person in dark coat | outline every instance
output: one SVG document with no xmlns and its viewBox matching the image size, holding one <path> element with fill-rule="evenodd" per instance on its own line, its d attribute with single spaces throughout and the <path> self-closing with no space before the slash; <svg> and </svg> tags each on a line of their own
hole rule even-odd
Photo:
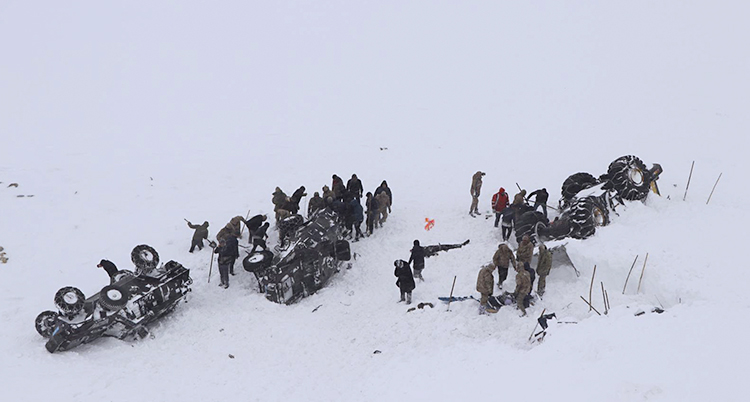
<svg viewBox="0 0 750 402">
<path fill-rule="evenodd" d="M 320 196 L 319 192 L 315 192 L 313 197 L 310 200 L 308 204 L 308 219 L 313 214 L 319 210 L 325 208 L 325 200 Z"/>
<path fill-rule="evenodd" d="M 97 267 L 104 269 L 106 271 L 110 278 L 110 282 L 112 285 L 115 281 L 115 277 L 119 271 L 115 264 L 108 260 L 102 259 L 98 265 L 97 263 Z"/>
<path fill-rule="evenodd" d="M 269 227 L 269 222 L 266 222 L 256 230 L 252 232 L 251 237 L 253 246 L 251 250 L 251 253 L 255 252 L 256 249 L 259 245 L 264 251 L 267 250 L 267 246 L 265 240 L 267 237 L 267 231 Z"/>
<path fill-rule="evenodd" d="M 424 281 L 422 275 L 422 271 L 425 266 L 425 253 L 424 249 L 420 244 L 419 240 L 414 240 L 410 258 L 408 262 L 410 265 L 413 261 L 414 277 Z"/>
<path fill-rule="evenodd" d="M 203 247 L 203 240 L 208 238 L 208 230 L 209 224 L 206 220 L 202 225 L 195 225 L 188 221 L 187 223 L 190 228 L 195 230 L 192 239 L 191 246 L 188 252 L 192 253 L 197 246 L 200 252 Z"/>
<path fill-rule="evenodd" d="M 332 177 L 332 184 L 331 189 L 334 194 L 334 198 L 339 200 L 343 200 L 346 192 L 346 188 L 341 178 L 335 174 Z"/>
<path fill-rule="evenodd" d="M 348 181 L 346 187 L 347 190 L 350 195 L 358 200 L 362 198 L 363 192 L 363 186 L 361 180 L 354 173 Z"/>
<path fill-rule="evenodd" d="M 512 233 L 514 224 L 514 219 L 516 207 L 514 206 L 510 206 L 505 208 L 501 214 L 501 226 L 503 241 L 508 241 Z"/>
<path fill-rule="evenodd" d="M 396 284 L 400 290 L 400 302 L 406 301 L 406 304 L 411 304 L 412 292 L 415 288 L 415 282 L 410 268 L 408 263 L 402 260 L 396 260 L 394 263 L 395 267 L 394 274 L 397 278 Z"/>
<path fill-rule="evenodd" d="M 391 189 L 388 186 L 387 182 L 384 179 L 381 184 L 375 191 L 374 196 L 378 195 L 382 192 L 386 192 L 388 195 L 389 200 L 388 211 L 390 214 L 393 200 Z"/>
<path fill-rule="evenodd" d="M 229 274 L 234 275 L 233 269 L 235 260 L 239 257 L 237 238 L 231 235 L 222 238 L 219 242 L 219 244 L 213 252 L 218 254 L 218 261 L 220 277 L 220 286 L 225 288 L 225 289 L 229 287 Z"/>
<path fill-rule="evenodd" d="M 263 214 L 258 214 L 246 221 L 246 225 L 249 231 L 251 239 L 252 241 L 252 236 L 254 232 L 258 230 L 263 223 L 267 220 L 267 215 Z"/>
<path fill-rule="evenodd" d="M 368 236 L 372 234 L 374 227 L 374 223 L 379 216 L 378 209 L 378 203 L 376 199 L 371 192 L 366 193 L 367 221 L 367 229 L 366 231 Z"/>
<path fill-rule="evenodd" d="M 362 206 L 358 198 L 352 198 L 348 204 L 348 211 L 347 216 L 348 220 L 346 226 L 350 234 L 355 231 L 355 237 L 354 241 L 358 241 L 360 237 L 364 237 L 361 231 L 361 225 L 364 219 L 364 211 Z"/>
<path fill-rule="evenodd" d="M 536 211 L 539 206 L 541 206 L 545 217 L 547 217 L 547 203 L 549 196 L 548 192 L 547 192 L 546 188 L 542 188 L 531 193 L 526 197 L 527 202 L 532 196 L 536 196 L 534 205 L 532 210 Z"/>
<path fill-rule="evenodd" d="M 299 204 L 302 198 L 306 196 L 305 188 L 306 187 L 302 186 L 296 190 L 290 198 L 286 208 L 285 209 L 289 210 L 293 214 L 297 214 L 299 210 Z"/>
<path fill-rule="evenodd" d="M 530 285 L 533 290 L 533 284 L 535 280 L 536 276 L 536 274 L 533 268 L 531 267 L 529 262 L 524 262 L 523 264 L 524 269 L 528 272 L 530 279 Z M 531 293 L 531 290 L 528 292 Z"/>
</svg>

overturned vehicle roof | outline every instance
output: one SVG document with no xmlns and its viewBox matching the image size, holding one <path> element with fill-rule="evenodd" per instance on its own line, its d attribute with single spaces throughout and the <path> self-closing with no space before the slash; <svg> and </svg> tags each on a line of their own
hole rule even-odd
<svg viewBox="0 0 750 402">
<path fill-rule="evenodd" d="M 44 311 L 37 316 L 35 323 L 36 331 L 48 340 L 45 346 L 50 353 L 68 350 L 104 336 L 115 337 L 121 339 L 137 339 L 145 337 L 148 333 L 147 325 L 172 312 L 190 290 L 191 280 L 188 269 L 173 260 L 159 266 L 159 257 L 155 250 L 148 245 L 141 245 L 134 248 L 130 256 L 137 267 L 135 272 L 124 270 L 118 272 L 112 284 L 103 287 L 100 292 L 88 298 L 77 288 L 68 286 L 62 288 L 55 294 L 54 301 L 58 311 Z"/>
<path fill-rule="evenodd" d="M 275 254 L 268 250 L 248 254 L 243 261 L 244 269 L 255 274 L 261 293 L 265 293 L 267 299 L 276 303 L 291 304 L 323 288 L 333 275 L 338 272 L 343 263 L 351 259 L 350 243 L 343 239 L 344 228 L 339 222 L 337 214 L 328 207 L 314 213 L 310 220 L 305 222 L 301 215 L 292 215 L 279 222 L 279 226 L 288 233 L 287 248 Z"/>
</svg>

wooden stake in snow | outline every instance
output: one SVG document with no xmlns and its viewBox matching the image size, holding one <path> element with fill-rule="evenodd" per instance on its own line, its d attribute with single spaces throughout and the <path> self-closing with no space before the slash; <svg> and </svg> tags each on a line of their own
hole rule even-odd
<svg viewBox="0 0 750 402">
<path fill-rule="evenodd" d="M 593 309 L 592 302 L 592 294 L 593 286 L 596 270 L 596 265 L 595 265 L 593 270 L 591 282 L 590 287 L 589 300 L 590 310 Z"/>
<path fill-rule="evenodd" d="M 644 274 L 648 256 L 648 253 L 647 253 L 645 258 L 641 274 L 639 280 L 639 282 L 637 290 L 637 295 L 640 291 L 642 279 Z"/>
<path fill-rule="evenodd" d="M 208 278 L 208 282 L 210 285 L 210 280 L 212 269 L 212 265 L 214 257 L 214 251 L 212 248 L 211 253 L 211 258 L 209 270 Z"/>
<path fill-rule="evenodd" d="M 448 303 L 447 311 L 450 311 L 450 304 L 451 302 L 454 289 L 456 280 L 456 276 L 454 276 L 453 284 L 451 290 Z"/>
<path fill-rule="evenodd" d="M 707 206 L 715 189 L 723 173 L 722 171 L 717 179 L 707 200 L 706 204 Z"/>
<path fill-rule="evenodd" d="M 626 281 L 623 288 L 622 294 L 625 294 L 625 290 L 630 276 L 638 258 L 638 256 L 637 254 L 627 276 Z"/>
<path fill-rule="evenodd" d="M 685 193 L 683 199 L 683 201 L 685 201 L 691 179 L 692 174 L 694 165 L 694 160 L 691 165 L 690 173 L 689 176 L 686 187 Z"/>
<path fill-rule="evenodd" d="M 608 293 L 605 288 L 605 294 L 606 306 L 608 310 L 612 308 L 611 307 L 608 296 Z"/>
<path fill-rule="evenodd" d="M 536 323 L 535 326 L 530 335 L 528 339 L 530 341 L 534 334 L 539 323 L 539 319 L 535 321 L 537 322 Z M 546 309 L 545 307 L 540 315 L 540 317 L 539 318 L 543 317 L 546 311 Z"/>
<path fill-rule="evenodd" d="M 605 315 L 608 314 L 607 302 L 603 282 L 600 282 L 601 286 L 603 301 L 604 309 L 604 313 Z"/>
<path fill-rule="evenodd" d="M 590 312 L 592 308 L 598 315 L 602 315 L 586 300 L 583 296 L 579 296 L 585 303 L 589 305 L 590 309 Z"/>
</svg>

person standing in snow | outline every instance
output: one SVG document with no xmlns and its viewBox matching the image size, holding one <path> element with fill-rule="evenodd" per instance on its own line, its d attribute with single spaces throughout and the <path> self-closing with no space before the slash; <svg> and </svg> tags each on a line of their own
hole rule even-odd
<svg viewBox="0 0 750 402">
<path fill-rule="evenodd" d="M 525 303 L 527 297 L 531 290 L 531 280 L 529 274 L 527 270 L 523 268 L 518 268 L 516 276 L 516 288 L 514 294 L 515 299 L 518 307 L 522 312 L 522 316 L 527 316 Z"/>
<path fill-rule="evenodd" d="M 529 235 L 524 235 L 520 244 L 518 245 L 516 258 L 518 262 L 522 264 L 525 263 L 530 263 L 533 255 L 534 246 L 530 239 Z"/>
<path fill-rule="evenodd" d="M 514 199 L 512 203 L 513 206 L 517 206 L 526 205 L 525 201 L 526 191 L 527 190 L 522 190 L 514 196 Z"/>
<path fill-rule="evenodd" d="M 113 284 L 115 282 L 115 278 L 118 272 L 119 272 L 115 264 L 108 260 L 102 259 L 96 267 L 101 268 L 105 270 L 110 278 L 110 284 Z"/>
<path fill-rule="evenodd" d="M 513 253 L 507 245 L 506 243 L 499 243 L 498 249 L 495 253 L 492 258 L 493 263 L 497 267 L 498 271 L 498 287 L 502 289 L 502 284 L 507 278 L 508 270 L 511 263 L 516 270 L 516 261 L 513 255 Z"/>
<path fill-rule="evenodd" d="M 481 191 L 482 183 L 482 177 L 485 173 L 478 170 L 472 177 L 472 181 L 470 191 L 472 197 L 472 201 L 469 214 L 473 217 L 480 215 L 478 208 L 478 204 Z"/>
<path fill-rule="evenodd" d="M 191 254 L 197 246 L 200 251 L 204 247 L 203 240 L 207 240 L 208 236 L 208 230 L 209 224 L 206 220 L 202 225 L 195 225 L 188 221 L 186 222 L 191 229 L 195 229 L 192 239 L 191 244 L 189 251 Z"/>
<path fill-rule="evenodd" d="M 352 174 L 351 178 L 347 182 L 346 188 L 349 194 L 358 200 L 360 200 L 363 194 L 363 186 L 361 181 L 356 174 Z"/>
<path fill-rule="evenodd" d="M 388 197 L 388 211 L 390 214 L 391 210 L 392 203 L 393 201 L 392 192 L 390 188 L 385 180 L 383 180 L 380 186 L 375 190 L 374 195 L 374 196 L 378 196 L 381 192 L 383 192 L 387 193 Z"/>
<path fill-rule="evenodd" d="M 274 206 L 274 211 L 276 214 L 276 221 L 279 222 L 280 218 L 280 212 L 278 211 L 285 209 L 289 201 L 289 197 L 279 188 L 281 187 L 276 187 L 274 193 L 272 193 L 272 202 Z"/>
<path fill-rule="evenodd" d="M 252 243 L 252 237 L 255 231 L 257 231 L 260 227 L 267 219 L 267 215 L 263 214 L 258 214 L 246 221 L 246 226 L 249 231 L 249 243 Z"/>
<path fill-rule="evenodd" d="M 415 283 L 409 264 L 402 260 L 396 260 L 394 263 L 395 267 L 394 274 L 397 278 L 396 284 L 400 290 L 400 302 L 406 302 L 406 304 L 410 304 L 412 300 L 412 292 L 415 288 Z"/>
<path fill-rule="evenodd" d="M 341 178 L 334 173 L 332 176 L 332 186 L 331 188 L 334 194 L 334 198 L 343 201 L 346 193 L 346 188 Z"/>
<path fill-rule="evenodd" d="M 349 207 L 349 211 L 348 216 L 350 220 L 347 225 L 347 230 L 348 228 L 350 234 L 355 232 L 355 237 L 354 242 L 358 241 L 360 237 L 364 237 L 361 231 L 361 225 L 364 219 L 364 213 L 363 208 L 360 203 L 359 199 L 355 197 L 350 200 L 348 205 Z"/>
<path fill-rule="evenodd" d="M 257 247 L 260 246 L 264 251 L 267 250 L 267 246 L 265 240 L 267 237 L 267 231 L 269 227 L 269 222 L 265 222 L 264 224 L 254 231 L 252 233 L 252 242 L 253 246 L 250 253 L 254 253 Z"/>
<path fill-rule="evenodd" d="M 509 199 L 508 195 L 503 187 L 500 187 L 499 192 L 493 195 L 492 200 L 492 208 L 495 214 L 496 220 L 495 218 L 494 227 L 497 228 L 502 215 L 503 210 L 509 205 Z"/>
<path fill-rule="evenodd" d="M 502 218 L 501 228 L 503 240 L 507 242 L 512 234 L 514 222 L 515 208 L 514 206 L 510 206 L 505 208 L 501 214 Z"/>
<path fill-rule="evenodd" d="M 493 272 L 495 266 L 492 264 L 485 264 L 480 270 L 477 277 L 476 290 L 481 294 L 480 303 L 480 314 L 485 314 L 488 307 L 487 304 L 490 296 L 492 296 L 494 287 L 494 281 Z"/>
<path fill-rule="evenodd" d="M 231 236 L 226 236 L 219 239 L 219 245 L 214 249 L 214 253 L 218 254 L 218 260 L 220 279 L 220 287 L 228 288 L 229 284 L 229 273 L 230 265 L 233 265 L 235 257 L 233 255 L 231 248 L 227 243 L 228 239 L 233 237 Z"/>
<path fill-rule="evenodd" d="M 307 193 L 305 193 L 305 188 L 306 187 L 302 186 L 297 189 L 289 199 L 284 208 L 288 210 L 293 214 L 297 214 L 299 210 L 299 203 L 303 197 L 307 196 Z"/>
<path fill-rule="evenodd" d="M 325 208 L 325 201 L 321 196 L 320 198 L 319 192 L 315 192 L 313 197 L 310 200 L 308 204 L 308 218 L 312 216 L 317 211 Z"/>
<path fill-rule="evenodd" d="M 374 195 L 377 200 L 378 208 L 377 215 L 378 213 L 378 218 L 377 222 L 381 228 L 388 216 L 388 209 L 390 204 L 390 200 L 388 196 L 387 192 L 383 191 L 378 194 Z"/>
<path fill-rule="evenodd" d="M 374 224 L 378 216 L 378 204 L 377 199 L 369 191 L 366 195 L 367 231 L 366 229 L 367 236 L 372 235 L 374 228 Z"/>
<path fill-rule="evenodd" d="M 414 274 L 414 278 L 424 281 L 422 275 L 422 271 L 425 266 L 425 253 L 424 249 L 420 244 L 419 240 L 414 240 L 413 244 L 413 248 L 410 250 L 411 254 L 408 263 L 410 265 L 413 261 Z"/>
<path fill-rule="evenodd" d="M 551 253 L 544 244 L 540 244 L 538 248 L 539 249 L 539 253 L 537 269 L 537 273 L 539 277 L 538 282 L 537 289 L 537 293 L 540 297 L 544 295 L 546 284 L 546 278 L 549 274 L 551 269 L 552 259 L 552 255 Z"/>
<path fill-rule="evenodd" d="M 533 192 L 526 196 L 526 201 L 533 196 L 536 196 L 534 205 L 533 207 L 535 212 L 539 206 L 541 206 L 545 217 L 547 217 L 547 203 L 549 195 L 545 188 L 543 188 Z"/>
<path fill-rule="evenodd" d="M 325 184 L 322 188 L 322 197 L 325 203 L 326 201 L 327 203 L 328 198 L 332 198 L 331 199 L 335 198 L 335 196 L 334 192 L 330 190 L 330 188 L 326 185 Z"/>
</svg>

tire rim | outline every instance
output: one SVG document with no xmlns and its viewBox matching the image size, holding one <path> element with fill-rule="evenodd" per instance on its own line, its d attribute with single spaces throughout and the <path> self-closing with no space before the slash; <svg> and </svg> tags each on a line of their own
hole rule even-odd
<svg viewBox="0 0 750 402">
<path fill-rule="evenodd" d="M 603 226 L 605 222 L 605 218 L 603 212 L 598 208 L 594 208 L 593 212 L 594 220 L 596 226 Z"/>
<path fill-rule="evenodd" d="M 262 254 L 255 254 L 251 256 L 249 256 L 251 257 L 247 260 L 252 263 L 256 263 L 260 262 L 264 260 L 264 255 Z"/>
<path fill-rule="evenodd" d="M 79 299 L 76 293 L 72 292 L 67 292 L 63 297 L 64 302 L 71 305 L 76 304 L 79 300 Z"/>
<path fill-rule="evenodd" d="M 634 184 L 638 186 L 642 185 L 645 182 L 643 173 L 640 169 L 636 168 L 632 168 L 628 173 L 628 177 L 630 181 Z"/>
<path fill-rule="evenodd" d="M 123 295 L 122 294 L 119 290 L 111 289 L 106 292 L 108 298 L 113 301 L 119 301 L 121 300 Z"/>
<path fill-rule="evenodd" d="M 141 256 L 144 260 L 149 262 L 153 261 L 153 256 L 149 251 L 145 251 L 145 250 L 141 252 Z"/>
</svg>

